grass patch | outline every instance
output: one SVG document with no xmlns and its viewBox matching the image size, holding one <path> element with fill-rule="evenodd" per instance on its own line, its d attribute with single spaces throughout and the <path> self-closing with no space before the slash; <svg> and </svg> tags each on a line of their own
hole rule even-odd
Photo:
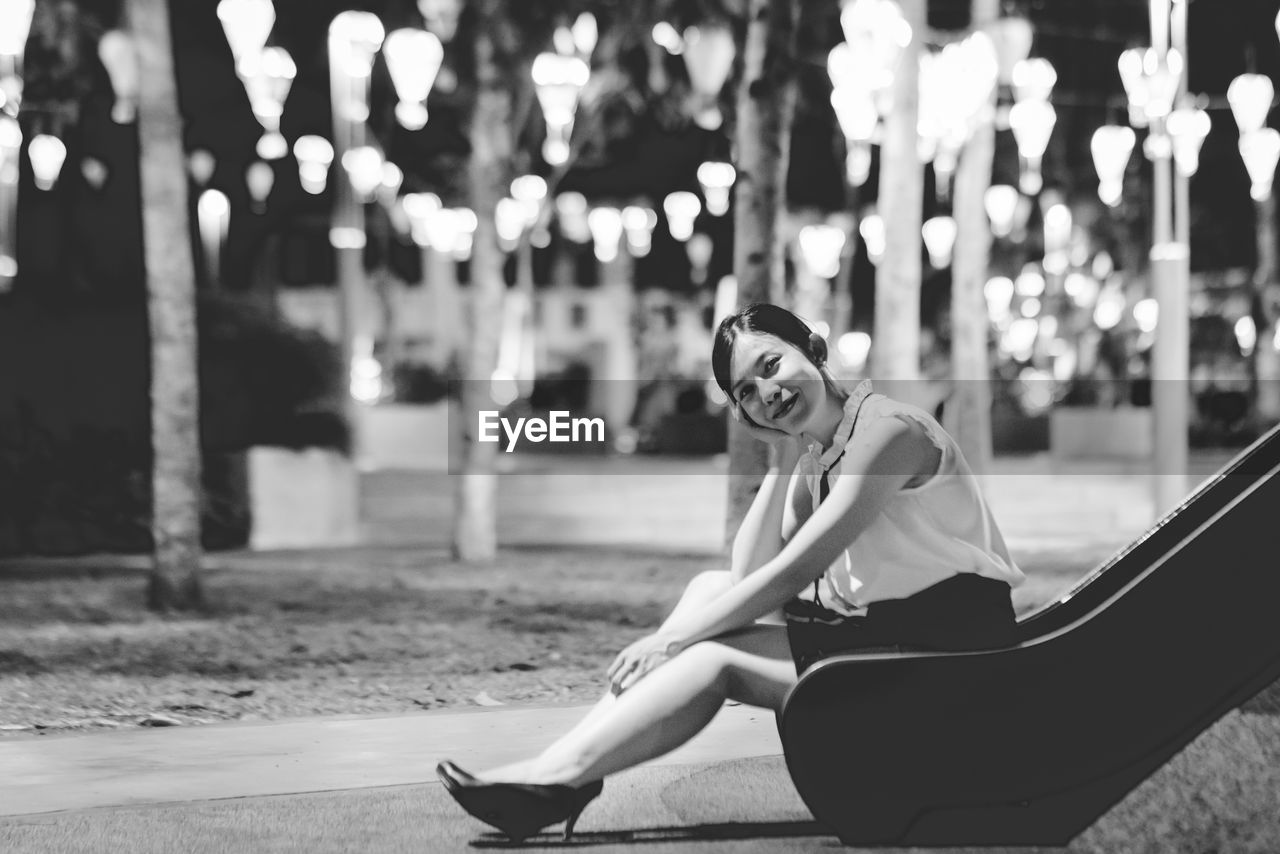
<svg viewBox="0 0 1280 854">
<path fill-rule="evenodd" d="M 601 693 L 604 671 L 617 650 L 658 624 L 693 575 L 727 565 L 723 558 L 588 548 L 503 550 L 491 566 L 465 566 L 438 554 L 412 549 L 364 549 L 215 557 L 203 577 L 209 608 L 200 614 L 158 616 L 144 609 L 145 574 L 137 572 L 17 573 L 0 577 L 0 732 L 132 726 L 158 713 L 183 723 L 343 714 L 395 713 L 488 702 L 523 703 L 590 702 Z M 1111 548 L 1096 546 L 1083 552 L 1050 552 L 1018 557 L 1032 579 L 1018 604 L 1024 608 L 1048 599 L 1105 558 Z"/>
</svg>

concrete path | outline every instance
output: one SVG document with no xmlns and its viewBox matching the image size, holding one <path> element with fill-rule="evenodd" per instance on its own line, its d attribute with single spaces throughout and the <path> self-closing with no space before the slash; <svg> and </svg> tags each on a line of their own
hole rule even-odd
<svg viewBox="0 0 1280 854">
<path fill-rule="evenodd" d="M 588 707 L 562 706 L 541 708 L 520 707 L 430 712 L 390 717 L 319 718 L 280 722 L 239 723 L 78 735 L 13 737 L 0 741 L 0 816 L 150 803 L 190 801 L 389 786 L 436 781 L 435 763 L 447 757 L 476 770 L 516 761 L 537 753 L 586 713 Z M 655 766 L 731 760 L 782 754 L 772 712 L 729 704 L 699 737 L 655 762 Z"/>
<path fill-rule="evenodd" d="M 18 737 L 0 743 L 0 851 L 156 854 L 220 852 L 435 852 L 511 846 L 460 810 L 433 779 L 434 761 L 446 754 L 473 768 L 521 756 L 546 743 L 585 710 L 581 708 L 509 709 L 372 718 L 328 719 L 55 737 Z M 663 759 L 610 778 L 603 795 L 586 810 L 571 845 L 609 851 L 680 852 L 778 852 L 830 850 L 838 844 L 809 814 L 792 787 L 779 751 L 772 715 L 744 707 L 729 707 L 692 743 Z M 1174 854 L 1280 851 L 1280 717 L 1268 712 L 1233 712 L 1204 734 L 1063 850 L 1084 854 L 1143 852 Z M 557 829 L 529 839 L 527 847 L 562 846 Z"/>
</svg>

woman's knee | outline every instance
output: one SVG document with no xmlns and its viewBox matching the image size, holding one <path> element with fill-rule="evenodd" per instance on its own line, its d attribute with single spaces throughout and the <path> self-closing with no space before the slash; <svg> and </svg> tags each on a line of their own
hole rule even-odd
<svg viewBox="0 0 1280 854">
<path fill-rule="evenodd" d="M 717 686 L 725 688 L 731 668 L 731 650 L 724 645 L 715 641 L 701 641 L 688 647 L 677 656 L 686 677 L 708 687 Z"/>
</svg>

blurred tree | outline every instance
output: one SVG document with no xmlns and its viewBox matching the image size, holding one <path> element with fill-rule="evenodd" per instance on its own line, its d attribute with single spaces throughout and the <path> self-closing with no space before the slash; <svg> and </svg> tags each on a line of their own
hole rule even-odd
<svg viewBox="0 0 1280 854">
<path fill-rule="evenodd" d="M 920 377 L 920 301 L 922 270 L 922 223 L 924 179 L 917 152 L 919 56 L 926 25 L 926 0 L 901 0 L 900 9 L 911 30 L 910 42 L 903 47 L 893 78 L 893 108 L 884 119 L 884 133 L 880 151 L 878 205 L 885 224 L 885 248 L 876 279 L 874 330 L 871 366 L 875 376 L 886 382 L 887 392 L 910 399 L 913 382 Z"/>
<path fill-rule="evenodd" d="M 496 444 L 478 442 L 474 433 L 477 412 L 495 408 L 488 380 L 497 365 L 505 294 L 504 263 L 495 224 L 496 208 L 514 174 L 512 158 L 514 149 L 512 114 L 515 97 L 509 85 L 519 55 L 520 40 L 501 0 L 476 0 L 477 25 L 473 37 L 476 87 L 470 129 L 471 156 L 468 167 L 471 207 L 477 218 L 471 261 L 471 293 L 468 341 L 463 361 L 462 406 L 463 455 L 462 469 L 455 481 L 455 511 L 452 549 L 455 557 L 467 561 L 491 561 L 496 555 Z"/>
<path fill-rule="evenodd" d="M 992 451 L 990 369 L 988 354 L 989 318 L 984 289 L 988 274 L 992 235 L 985 215 L 984 196 L 991 183 L 995 146 L 994 118 L 996 91 L 994 86 L 990 98 L 991 115 L 977 122 L 961 153 L 956 173 L 953 210 L 958 229 L 952 268 L 951 323 L 952 340 L 951 353 L 953 387 L 945 412 L 948 428 L 956 438 L 967 461 L 976 473 L 989 470 Z M 971 29 L 980 30 L 994 23 L 999 17 L 999 0 L 971 0 Z"/>
<path fill-rule="evenodd" d="M 742 69 L 737 86 L 737 111 L 733 133 L 738 173 L 735 194 L 734 274 L 738 283 L 738 306 L 759 302 L 782 303 L 785 290 L 785 247 L 780 226 L 786 212 L 786 181 L 796 89 L 796 32 L 800 15 L 799 0 L 748 0 Z M 767 449 L 731 419 L 729 423 L 729 493 L 726 538 L 731 543 L 759 487 L 768 465 Z"/>
<path fill-rule="evenodd" d="M 138 126 L 144 248 L 151 340 L 153 483 L 152 529 L 154 541 L 153 565 L 148 592 L 148 606 L 160 610 L 196 608 L 204 604 L 199 574 L 201 557 L 200 530 L 201 474 L 198 398 L 194 262 L 189 237 L 187 181 L 167 0 L 124 0 L 123 18 L 136 46 L 139 64 Z"/>
</svg>

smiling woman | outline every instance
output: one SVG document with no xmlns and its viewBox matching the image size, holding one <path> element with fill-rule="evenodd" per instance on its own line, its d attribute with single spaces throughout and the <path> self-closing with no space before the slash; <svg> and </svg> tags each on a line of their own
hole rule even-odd
<svg viewBox="0 0 1280 854">
<path fill-rule="evenodd" d="M 735 417 L 772 450 L 772 464 L 735 538 L 730 569 L 703 572 L 692 580 L 674 610 L 657 631 L 622 650 L 608 670 L 609 690 L 581 723 L 533 759 L 474 775 L 445 760 L 437 768 L 444 785 L 467 811 L 519 841 L 547 825 L 566 821 L 566 837 L 583 808 L 600 793 L 603 777 L 666 753 L 697 734 L 729 699 L 778 711 L 799 673 L 816 660 L 853 649 L 981 649 L 1009 643 L 1015 626 L 1009 588 L 1023 581 L 955 441 L 924 411 L 873 393 L 869 380 L 850 390 L 841 387 L 826 364 L 826 343 L 795 315 L 776 306 L 759 304 L 726 319 L 716 333 L 712 361 L 716 380 L 729 398 Z"/>
</svg>

